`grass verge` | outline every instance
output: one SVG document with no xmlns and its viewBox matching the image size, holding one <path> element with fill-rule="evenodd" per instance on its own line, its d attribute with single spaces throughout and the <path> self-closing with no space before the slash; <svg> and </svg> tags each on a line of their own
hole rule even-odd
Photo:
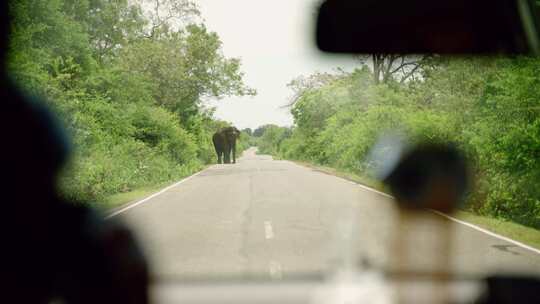
<svg viewBox="0 0 540 304">
<path fill-rule="evenodd" d="M 117 208 L 121 207 L 142 199 L 151 195 L 163 189 L 164 188 L 190 176 L 207 168 L 211 165 L 206 165 L 198 170 L 175 181 L 171 181 L 137 188 L 131 191 L 114 194 L 107 197 L 105 199 L 97 208 L 101 209 L 105 211 L 110 211 Z"/>
<path fill-rule="evenodd" d="M 120 193 L 108 196 L 100 206 L 104 210 L 109 210 L 117 208 L 135 201 L 137 201 L 154 193 L 169 185 L 170 183 L 162 183 L 157 185 L 141 187 L 128 192 Z"/>
<path fill-rule="evenodd" d="M 512 222 L 486 216 L 479 215 L 466 211 L 461 210 L 452 215 L 452 216 L 458 219 L 478 226 L 490 231 L 520 242 L 528 245 L 532 247 L 540 249 L 540 230 L 535 229 Z M 375 189 L 379 191 L 386 192 L 384 186 L 380 183 L 353 173 L 343 171 L 329 167 L 315 165 L 311 163 L 299 161 L 293 161 L 296 163 L 316 171 L 336 176 L 364 185 Z"/>
<path fill-rule="evenodd" d="M 315 165 L 311 163 L 300 161 L 293 161 L 296 163 L 303 166 L 319 172 L 335 176 L 351 181 L 367 186 L 382 192 L 387 192 L 384 187 L 381 183 L 369 178 L 358 175 L 350 172 L 346 172 L 341 170 L 330 167 L 321 166 L 319 165 Z"/>
</svg>

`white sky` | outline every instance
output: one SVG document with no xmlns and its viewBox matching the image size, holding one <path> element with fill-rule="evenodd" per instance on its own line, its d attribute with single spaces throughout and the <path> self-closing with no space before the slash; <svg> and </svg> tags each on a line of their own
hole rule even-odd
<svg viewBox="0 0 540 304">
<path fill-rule="evenodd" d="M 351 56 L 325 56 L 316 49 L 313 37 L 312 23 L 316 13 L 317 0 L 196 0 L 200 7 L 205 23 L 210 30 L 217 32 L 223 43 L 224 54 L 228 57 L 237 57 L 241 58 L 246 83 L 258 91 L 258 95 L 254 97 L 231 97 L 216 101 L 210 101 L 210 105 L 217 107 L 216 117 L 231 122 L 239 128 L 255 128 L 263 124 L 272 123 L 279 125 L 292 125 L 293 121 L 288 109 L 279 108 L 287 103 L 290 92 L 286 85 L 290 80 L 302 74 L 308 75 L 316 71 L 330 71 L 335 68 L 340 67 L 350 70 L 356 65 Z"/>
</svg>

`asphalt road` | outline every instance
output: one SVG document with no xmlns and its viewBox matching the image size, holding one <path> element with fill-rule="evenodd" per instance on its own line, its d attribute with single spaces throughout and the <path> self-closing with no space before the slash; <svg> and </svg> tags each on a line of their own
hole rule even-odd
<svg viewBox="0 0 540 304">
<path fill-rule="evenodd" d="M 190 277 L 258 276 L 276 279 L 307 273 L 319 273 L 331 270 L 345 261 L 363 261 L 374 267 L 403 267 L 414 270 L 426 270 L 436 268 L 449 268 L 458 273 L 470 274 L 492 272 L 540 272 L 540 254 L 467 226 L 449 220 L 429 212 L 419 220 L 398 225 L 397 215 L 391 198 L 349 181 L 286 161 L 273 160 L 270 156 L 256 155 L 254 149 L 249 149 L 235 165 L 215 165 L 152 198 L 128 208 L 117 215 L 133 227 L 144 246 L 155 274 L 159 276 Z"/>
</svg>

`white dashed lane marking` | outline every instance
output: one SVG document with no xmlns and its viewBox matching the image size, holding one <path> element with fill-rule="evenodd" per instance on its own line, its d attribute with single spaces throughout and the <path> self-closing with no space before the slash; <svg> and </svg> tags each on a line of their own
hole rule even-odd
<svg viewBox="0 0 540 304">
<path fill-rule="evenodd" d="M 269 274 L 272 279 L 281 279 L 282 277 L 282 267 L 280 263 L 274 260 L 270 260 L 268 268 L 269 268 Z M 265 239 L 269 240 L 274 238 L 274 234 L 271 221 L 267 220 L 268 221 L 264 221 Z"/>
<path fill-rule="evenodd" d="M 265 221 L 264 224 L 265 233 L 265 237 L 266 239 L 270 239 L 274 238 L 274 234 L 272 226 L 271 221 Z"/>
<path fill-rule="evenodd" d="M 281 279 L 282 277 L 282 268 L 280 263 L 272 260 L 269 264 L 269 273 L 271 278 L 274 279 Z"/>
</svg>

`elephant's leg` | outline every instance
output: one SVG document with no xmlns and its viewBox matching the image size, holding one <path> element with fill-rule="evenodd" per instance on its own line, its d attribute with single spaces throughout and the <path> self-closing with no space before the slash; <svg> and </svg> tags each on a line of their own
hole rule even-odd
<svg viewBox="0 0 540 304">
<path fill-rule="evenodd" d="M 233 163 L 235 164 L 236 162 L 236 149 L 235 145 L 233 145 L 232 150 Z"/>
<path fill-rule="evenodd" d="M 217 163 L 220 164 L 222 163 L 222 159 L 223 147 L 222 138 L 218 132 L 217 132 L 213 135 L 212 140 L 215 150 L 217 157 Z"/>
<path fill-rule="evenodd" d="M 227 147 L 224 152 L 224 163 L 229 164 L 230 164 L 231 160 L 230 162 L 230 147 Z"/>
</svg>

